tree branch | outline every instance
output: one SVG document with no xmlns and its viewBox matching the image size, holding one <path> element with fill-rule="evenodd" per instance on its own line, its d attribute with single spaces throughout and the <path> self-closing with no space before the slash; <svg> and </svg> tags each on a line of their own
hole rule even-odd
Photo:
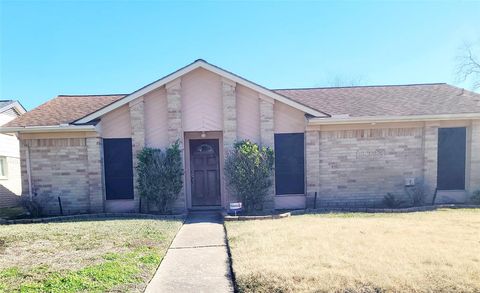
<svg viewBox="0 0 480 293">
<path fill-rule="evenodd" d="M 477 56 L 474 52 L 471 45 L 465 45 L 464 52 L 459 56 L 457 58 L 456 74 L 457 78 L 461 83 L 469 79 L 472 81 L 473 88 L 476 89 L 480 88 L 480 63 L 477 58 Z"/>
</svg>

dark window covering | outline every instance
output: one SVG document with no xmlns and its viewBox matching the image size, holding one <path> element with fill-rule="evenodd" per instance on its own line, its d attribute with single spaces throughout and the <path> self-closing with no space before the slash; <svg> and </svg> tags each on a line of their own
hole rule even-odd
<svg viewBox="0 0 480 293">
<path fill-rule="evenodd" d="M 466 154 L 466 128 L 462 127 L 463 128 L 439 128 L 438 133 L 438 158 L 437 181 L 437 188 L 440 190 L 465 190 L 465 176 Z"/>
<path fill-rule="evenodd" d="M 103 139 L 104 157 L 105 178 L 106 192 L 106 200 L 125 199 L 133 199 L 133 173 L 132 150 L 132 142 L 131 138 L 119 138 L 117 139 Z"/>
<path fill-rule="evenodd" d="M 290 133 L 286 134 L 275 134 L 274 140 L 275 146 L 274 145 L 275 155 L 275 179 L 276 195 L 296 194 L 304 194 L 304 133 Z"/>
</svg>

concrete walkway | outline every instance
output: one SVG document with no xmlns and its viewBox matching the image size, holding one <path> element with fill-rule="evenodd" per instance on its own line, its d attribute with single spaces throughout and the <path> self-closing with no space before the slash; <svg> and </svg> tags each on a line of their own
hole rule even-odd
<svg viewBox="0 0 480 293">
<path fill-rule="evenodd" d="M 226 245 L 225 240 L 225 234 L 220 213 L 191 213 L 175 238 L 155 275 L 144 292 L 233 292 L 233 285 L 231 279 Z"/>
</svg>

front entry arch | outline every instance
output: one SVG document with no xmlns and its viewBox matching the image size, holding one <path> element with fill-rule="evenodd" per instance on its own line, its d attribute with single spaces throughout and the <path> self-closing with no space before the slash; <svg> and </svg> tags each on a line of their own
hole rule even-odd
<svg viewBox="0 0 480 293">
<path fill-rule="evenodd" d="M 220 170 L 219 139 L 191 139 L 189 143 L 190 153 L 190 173 L 191 195 L 191 203 L 192 207 L 221 206 Z"/>
</svg>

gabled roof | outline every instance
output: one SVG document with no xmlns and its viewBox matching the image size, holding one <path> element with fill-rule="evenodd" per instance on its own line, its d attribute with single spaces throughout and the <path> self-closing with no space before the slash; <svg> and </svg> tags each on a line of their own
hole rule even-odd
<svg viewBox="0 0 480 293">
<path fill-rule="evenodd" d="M 128 95 L 109 105 L 75 121 L 76 124 L 82 124 L 98 118 L 103 115 L 128 103 L 133 100 L 170 82 L 198 68 L 202 68 L 217 74 L 234 82 L 241 84 L 275 100 L 277 100 L 302 111 L 313 116 L 320 117 L 328 117 L 328 115 L 321 111 L 302 104 L 301 102 L 295 101 L 250 81 L 239 76 L 207 62 L 201 59 L 198 59 L 192 63 L 154 82 L 149 84 L 142 88 Z"/>
<path fill-rule="evenodd" d="M 18 101 L 14 100 L 0 100 L 0 113 L 2 113 L 13 108 L 18 114 L 19 115 L 25 114 L 26 110 Z"/>
<path fill-rule="evenodd" d="M 350 123 L 355 117 L 370 121 L 393 119 L 415 119 L 419 120 L 434 119 L 442 120 L 480 118 L 480 94 L 472 92 L 443 83 L 429 84 L 397 85 L 367 86 L 320 88 L 286 89 L 270 90 L 250 82 L 229 72 L 207 63 L 203 60 L 199 60 L 173 73 L 130 94 L 100 95 L 61 95 L 49 101 L 8 123 L 5 127 L 10 128 L 34 127 L 57 126 L 71 124 L 70 129 L 76 128 L 80 129 L 78 124 L 87 123 L 116 108 L 121 106 L 163 84 L 167 83 L 196 68 L 202 67 L 222 75 L 231 80 L 243 84 L 247 83 L 257 91 L 288 104 L 314 116 L 323 118 L 310 119 L 310 122 L 327 123 Z M 342 119 L 347 117 L 351 119 Z"/>
<path fill-rule="evenodd" d="M 341 115 L 347 115 L 351 117 L 380 116 L 403 116 L 480 113 L 480 94 L 472 92 L 443 83 L 429 84 L 394 85 L 376 86 L 365 86 L 322 88 L 294 89 L 280 89 L 274 91 L 316 109 L 321 109 L 332 116 Z"/>
<path fill-rule="evenodd" d="M 4 127 L 20 127 L 43 126 L 51 126 L 55 125 L 68 124 L 113 102 L 125 96 L 121 94 L 119 95 L 78 95 L 74 96 L 62 95 L 50 100 L 34 109 L 6 124 Z"/>
</svg>

